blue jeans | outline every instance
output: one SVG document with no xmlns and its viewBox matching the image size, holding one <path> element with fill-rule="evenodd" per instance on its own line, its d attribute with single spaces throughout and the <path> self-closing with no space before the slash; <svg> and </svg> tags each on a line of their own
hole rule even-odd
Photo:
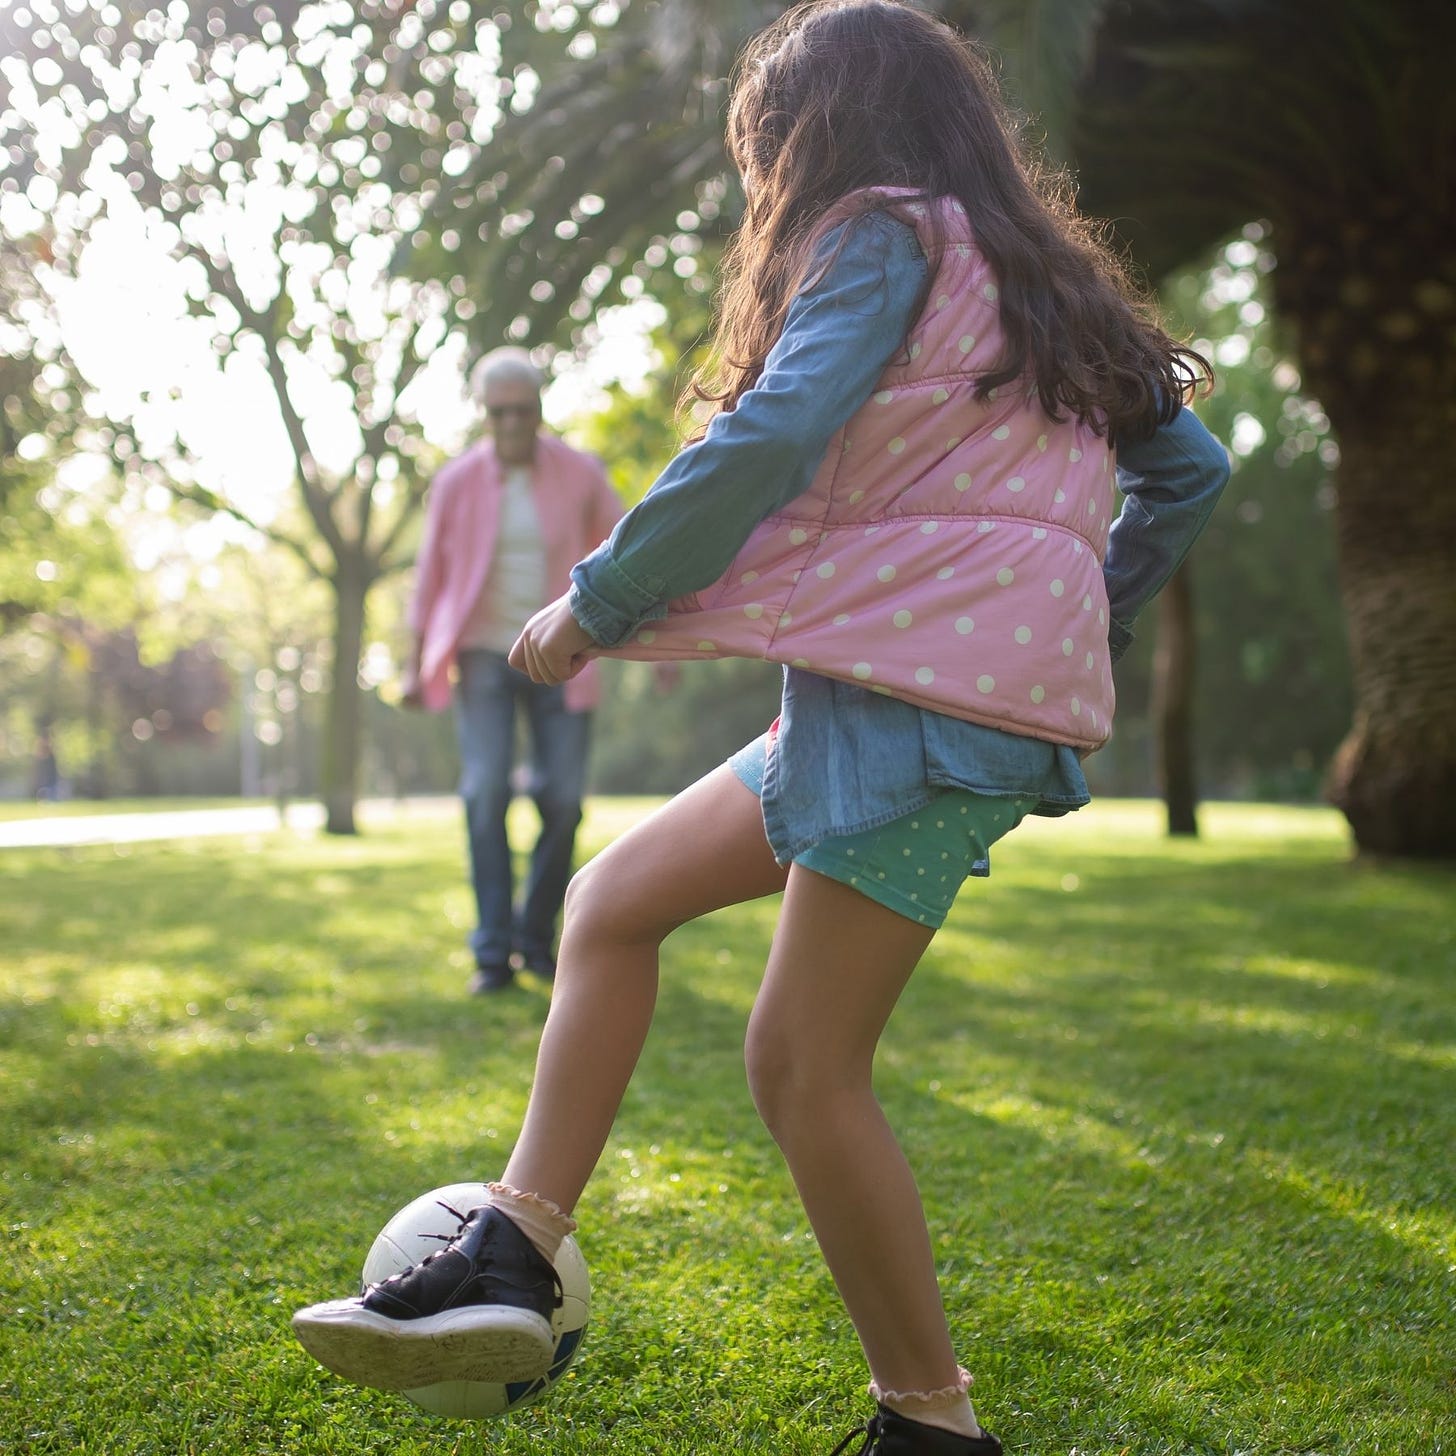
<svg viewBox="0 0 1456 1456">
<path fill-rule="evenodd" d="M 530 959 L 550 955 L 571 869 L 576 830 L 581 818 L 591 714 L 566 710 L 563 687 L 538 685 L 510 667 L 504 655 L 486 650 L 467 650 L 459 654 L 455 714 L 462 769 L 460 791 L 465 805 L 473 886 L 479 924 L 468 940 L 478 965 L 504 965 L 515 950 Z M 525 895 L 518 913 L 514 908 L 513 864 L 505 823 L 513 792 L 517 711 L 525 711 L 530 741 L 528 790 L 540 814 L 541 830 L 531 855 Z"/>
</svg>

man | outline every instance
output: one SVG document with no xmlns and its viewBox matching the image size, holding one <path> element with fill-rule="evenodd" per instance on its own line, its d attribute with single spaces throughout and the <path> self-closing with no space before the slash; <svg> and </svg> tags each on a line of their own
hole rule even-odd
<svg viewBox="0 0 1456 1456">
<path fill-rule="evenodd" d="M 522 349 L 500 349 L 484 357 L 474 373 L 474 387 L 489 422 L 490 435 L 442 469 L 431 484 L 410 617 L 415 643 L 404 681 L 404 704 L 442 710 L 454 698 L 477 925 L 469 941 L 476 961 L 472 993 L 498 992 L 513 984 L 512 958 L 543 979 L 554 975 L 553 947 L 581 813 L 591 714 L 600 694 L 596 663 L 564 685 L 541 686 L 509 666 L 506 655 L 528 619 L 570 587 L 569 570 L 606 538 L 624 510 L 598 461 L 541 432 L 541 373 Z M 530 791 L 542 819 L 522 902 L 516 908 L 506 816 L 511 799 L 517 716 L 523 713 L 530 737 Z"/>
</svg>

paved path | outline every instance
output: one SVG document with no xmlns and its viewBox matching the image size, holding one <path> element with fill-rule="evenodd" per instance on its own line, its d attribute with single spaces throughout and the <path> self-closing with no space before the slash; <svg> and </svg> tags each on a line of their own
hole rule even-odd
<svg viewBox="0 0 1456 1456">
<path fill-rule="evenodd" d="M 0 848 L 80 846 L 208 836 L 274 832 L 285 825 L 291 830 L 308 832 L 321 828 L 324 822 L 323 806 L 314 802 L 291 803 L 282 817 L 274 805 L 46 817 L 0 822 Z M 458 812 L 458 801 L 452 795 L 402 800 L 366 800 L 357 805 L 361 820 L 381 821 L 405 817 L 435 817 Z"/>
</svg>

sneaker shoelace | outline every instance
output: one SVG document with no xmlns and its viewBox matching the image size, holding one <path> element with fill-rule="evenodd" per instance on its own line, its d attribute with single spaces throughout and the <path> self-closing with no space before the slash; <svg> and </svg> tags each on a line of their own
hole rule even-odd
<svg viewBox="0 0 1456 1456">
<path fill-rule="evenodd" d="M 417 1270 L 429 1264 L 449 1251 L 463 1236 L 467 1225 L 474 1214 L 483 1212 L 488 1205 L 463 1213 L 451 1205 L 439 1200 L 436 1204 L 458 1221 L 454 1234 L 431 1233 L 420 1236 L 441 1242 L 442 1248 L 431 1252 L 418 1262 L 371 1285 L 365 1292 L 405 1280 Z M 548 1264 L 552 1275 L 555 1308 L 560 1308 L 564 1300 L 564 1286 L 553 1264 Z"/>
<path fill-rule="evenodd" d="M 880 1422 L 877 1415 L 865 1425 L 857 1428 L 849 1433 L 829 1456 L 841 1456 L 848 1451 L 849 1445 L 859 1437 L 864 1437 L 863 1445 L 851 1456 L 874 1456 L 879 1449 Z"/>
<path fill-rule="evenodd" d="M 438 1200 L 438 1205 L 458 1221 L 454 1234 L 434 1233 L 421 1233 L 420 1237 L 439 1241 L 443 1247 L 424 1256 L 418 1263 L 410 1265 L 370 1285 L 365 1292 L 403 1280 L 416 1270 L 432 1262 L 459 1240 L 469 1219 L 469 1214 L 462 1214 L 457 1208 Z"/>
</svg>

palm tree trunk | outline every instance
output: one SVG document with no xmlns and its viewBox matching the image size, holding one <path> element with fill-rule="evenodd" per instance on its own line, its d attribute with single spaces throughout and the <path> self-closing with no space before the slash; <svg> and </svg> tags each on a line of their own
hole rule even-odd
<svg viewBox="0 0 1456 1456">
<path fill-rule="evenodd" d="M 355 821 L 362 713 L 361 692 L 358 681 L 369 579 L 356 562 L 342 562 L 331 582 L 335 596 L 334 664 L 326 715 L 325 737 L 322 749 L 321 787 L 326 813 L 326 833 L 350 836 L 357 832 Z"/>
<path fill-rule="evenodd" d="M 1456 486 L 1450 461 L 1456 422 L 1456 357 L 1449 332 L 1456 309 L 1456 256 L 1450 246 L 1452 207 L 1438 179 L 1405 194 L 1357 193 L 1345 213 L 1276 230 L 1281 263 L 1273 275 L 1276 303 L 1298 326 L 1300 360 L 1306 383 L 1323 404 L 1339 442 L 1337 533 L 1341 593 L 1347 619 L 1354 697 L 1354 723 L 1330 766 L 1326 794 L 1347 816 L 1360 852 L 1407 857 L 1456 857 Z"/>
<path fill-rule="evenodd" d="M 1198 830 L 1196 814 L 1197 802 L 1193 725 L 1193 705 L 1196 668 L 1196 644 L 1191 567 L 1186 560 L 1169 580 L 1159 599 L 1158 635 L 1153 664 L 1152 712 L 1157 738 L 1159 781 L 1166 808 L 1169 835 L 1197 836 Z"/>
<path fill-rule="evenodd" d="M 1348 622 L 1355 703 L 1354 722 L 1331 767 L 1326 792 L 1349 820 L 1360 851 L 1390 855 L 1443 858 L 1456 855 L 1456 491 L 1451 478 L 1450 452 L 1456 412 L 1452 397 L 1390 400 L 1398 386 L 1377 386 L 1387 395 L 1379 417 L 1361 412 L 1331 417 L 1341 439 L 1338 524 L 1341 588 Z"/>
</svg>

